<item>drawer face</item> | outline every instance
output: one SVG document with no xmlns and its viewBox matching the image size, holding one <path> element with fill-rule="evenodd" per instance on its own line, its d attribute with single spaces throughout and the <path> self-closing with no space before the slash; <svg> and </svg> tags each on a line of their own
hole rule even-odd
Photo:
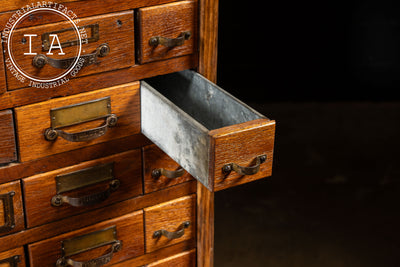
<svg viewBox="0 0 400 267">
<path fill-rule="evenodd" d="M 139 32 L 140 30 L 139 62 L 143 64 L 148 62 L 170 58 L 184 55 L 191 54 L 196 50 L 197 38 L 197 1 L 180 1 L 178 2 L 150 7 L 142 8 L 138 10 Z"/>
<path fill-rule="evenodd" d="M 195 267 L 196 265 L 196 250 L 192 250 L 190 251 L 185 252 L 163 259 L 158 261 L 151 264 L 146 265 L 146 267 L 167 267 L 171 266 L 178 267 Z"/>
<path fill-rule="evenodd" d="M 160 190 L 164 188 L 188 181 L 192 179 L 191 175 L 182 169 L 181 167 L 159 148 L 155 145 L 151 145 L 143 148 L 144 168 L 144 185 L 145 193 L 149 193 Z M 166 171 L 172 171 L 164 175 L 162 174 Z M 174 177 L 179 175 L 179 177 Z M 166 177 L 170 175 L 170 177 Z"/>
<path fill-rule="evenodd" d="M 13 119 L 13 115 L 11 110 L 4 110 L 0 112 L 0 164 L 12 162 L 17 160 L 17 154 L 15 141 L 14 124 Z"/>
<path fill-rule="evenodd" d="M 252 109 L 200 75 L 192 71 L 185 71 L 162 76 L 147 80 L 141 84 L 141 113 L 142 133 L 169 155 L 175 161 L 210 190 L 215 191 L 241 184 L 271 175 L 275 129 L 275 121 L 270 120 Z"/>
<path fill-rule="evenodd" d="M 24 229 L 24 221 L 23 204 L 21 190 L 21 186 L 19 181 L 17 181 L 4 184 L 0 185 L 0 236 L 6 235 L 12 233 L 20 231 Z"/>
<path fill-rule="evenodd" d="M 194 194 L 190 196 L 187 196 L 167 202 L 151 207 L 145 209 L 145 222 L 146 252 L 148 253 L 164 247 L 172 245 L 190 239 L 195 238 L 196 228 L 196 198 Z"/>
<path fill-rule="evenodd" d="M 74 60 L 66 60 L 78 56 L 79 47 L 76 43 L 78 36 L 71 22 L 64 21 L 62 22 L 19 29 L 14 32 L 12 40 L 13 50 L 13 59 L 26 74 L 37 79 L 47 79 L 59 77 L 68 70 Z M 82 37 L 81 56 L 82 59 L 88 60 L 76 76 L 81 76 L 128 67 L 135 64 L 133 11 L 124 11 L 126 12 L 113 13 L 91 17 L 82 18 L 79 23 L 80 29 L 85 29 L 87 35 L 88 41 Z M 28 86 L 28 81 L 22 83 L 15 78 L 8 69 L 7 74 L 9 90 Z M 34 60 L 37 55 L 43 55 L 51 60 L 43 66 L 38 66 L 34 64 Z M 104 44 L 108 45 L 109 49 L 108 53 L 94 55 L 97 50 Z M 31 55 L 27 55 L 29 41 L 31 44 Z M 28 38 L 23 36 L 29 34 L 35 34 L 38 36 Z M 58 42 L 54 35 L 58 37 Z M 61 44 L 61 49 L 57 47 Z M 52 56 L 47 54 L 52 52 Z M 86 55 L 94 54 L 90 57 Z M 54 59 L 59 61 L 50 61 Z M 65 63 L 68 67 L 64 67 Z M 91 60 L 89 64 L 89 57 Z"/>
<path fill-rule="evenodd" d="M 24 252 L 24 248 L 23 247 L 19 247 L 14 249 L 3 252 L 0 252 L 0 267 L 25 267 L 26 265 Z"/>
<path fill-rule="evenodd" d="M 30 267 L 51 267 L 56 266 L 57 261 L 67 260 L 77 262 L 87 262 L 91 260 L 98 264 L 90 266 L 102 266 L 105 262 L 109 262 L 107 266 L 124 260 L 144 254 L 143 217 L 143 212 L 140 211 L 126 215 L 75 231 L 71 232 L 42 241 L 28 245 L 28 249 L 30 254 Z M 88 266 L 90 265 L 72 265 L 75 266 Z M 118 249 L 118 243 L 123 244 Z M 109 253 L 114 248 L 112 255 Z"/>
<path fill-rule="evenodd" d="M 132 135 L 140 132 L 139 87 L 139 82 L 134 82 L 104 89 L 51 100 L 21 107 L 15 109 L 20 151 L 20 158 L 22 162 L 63 152 L 94 144 Z M 45 137 L 46 132 L 49 133 L 53 128 L 60 133 L 58 137 L 51 141 L 45 138 L 55 136 L 51 134 Z M 115 126 L 110 123 L 112 118 L 111 113 L 118 117 Z M 51 114 L 51 112 L 57 112 L 57 114 Z"/>
<path fill-rule="evenodd" d="M 138 149 L 100 159 L 86 162 L 73 166 L 57 170 L 23 179 L 28 227 L 32 227 L 81 213 L 104 206 L 131 198 L 142 194 L 142 174 L 141 151 Z"/>
<path fill-rule="evenodd" d="M 4 62 L 3 49 L 1 45 L 0 50 L 0 95 L 6 91 L 6 82 L 5 73 L 4 68 L 5 70 Z"/>
</svg>

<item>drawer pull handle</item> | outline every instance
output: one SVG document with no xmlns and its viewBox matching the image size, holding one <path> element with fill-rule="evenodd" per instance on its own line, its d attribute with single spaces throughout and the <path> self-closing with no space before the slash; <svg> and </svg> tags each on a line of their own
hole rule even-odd
<svg viewBox="0 0 400 267">
<path fill-rule="evenodd" d="M 69 58 L 65 59 L 54 59 L 46 56 L 42 54 L 38 54 L 33 58 L 32 63 L 34 67 L 38 68 L 42 68 L 47 64 L 55 68 L 64 69 L 68 69 L 73 63 L 76 59 L 76 57 Z M 93 65 L 91 64 L 97 63 L 97 58 L 100 57 L 104 57 L 108 55 L 110 51 L 110 48 L 108 44 L 101 44 L 94 52 L 89 54 L 79 56 L 84 60 L 83 63 L 82 68 L 86 66 Z"/>
<path fill-rule="evenodd" d="M 241 175 L 251 175 L 255 174 L 259 171 L 260 167 L 260 164 L 264 163 L 266 161 L 267 157 L 265 154 L 264 155 L 260 155 L 256 157 L 256 163 L 254 166 L 248 167 L 244 167 L 234 163 L 225 164 L 222 169 L 223 174 L 228 175 L 232 170 L 236 172 Z"/>
<path fill-rule="evenodd" d="M 93 259 L 83 262 L 75 261 L 70 258 L 64 258 L 64 257 L 57 260 L 56 265 L 58 267 L 64 267 L 68 266 L 79 267 L 99 267 L 105 265 L 110 262 L 112 258 L 114 253 L 120 251 L 122 247 L 122 243 L 119 241 L 115 241 L 115 242 L 111 247 L 108 253 L 105 254 L 97 258 Z"/>
<path fill-rule="evenodd" d="M 6 266 L 12 267 L 16 267 L 18 266 L 18 262 L 22 261 L 20 260 L 21 256 L 19 255 L 15 255 L 17 256 L 12 256 L 12 257 L 1 260 L 0 261 L 0 266 L 3 266 L 3 264 Z"/>
<path fill-rule="evenodd" d="M 179 168 L 179 169 L 174 171 L 163 169 L 165 168 L 159 168 L 157 169 L 153 169 L 151 174 L 153 178 L 157 179 L 161 177 L 162 176 L 164 176 L 170 179 L 174 179 L 180 177 L 184 175 L 185 171 L 183 168 Z"/>
<path fill-rule="evenodd" d="M 180 225 L 178 230 L 174 232 L 170 232 L 166 230 L 163 229 L 155 231 L 153 235 L 153 238 L 159 238 L 162 236 L 164 236 L 169 239 L 175 239 L 179 238 L 183 236 L 185 232 L 185 229 L 189 227 L 190 225 L 190 221 L 186 221 Z"/>
<path fill-rule="evenodd" d="M 10 231 L 15 228 L 14 210 L 13 203 L 13 198 L 16 192 L 12 191 L 5 194 L 1 194 L 0 197 L 1 202 L 3 205 L 4 220 L 4 224 L 0 227 L 0 233 L 6 232 Z"/>
<path fill-rule="evenodd" d="M 93 194 L 80 197 L 73 197 L 65 196 L 60 194 L 56 195 L 52 198 L 51 203 L 52 205 L 57 207 L 62 205 L 65 203 L 70 205 L 74 207 L 78 207 L 87 206 L 98 204 L 104 201 L 110 196 L 112 192 L 114 192 L 118 189 L 120 185 L 120 181 L 117 179 L 110 181 L 108 189 L 104 191 L 95 193 Z"/>
<path fill-rule="evenodd" d="M 155 36 L 150 38 L 149 41 L 149 45 L 152 46 L 157 47 L 155 46 L 161 45 L 165 46 L 169 48 L 173 48 L 174 47 L 183 45 L 185 40 L 189 40 L 191 36 L 191 32 L 190 31 L 186 31 L 181 33 L 180 34 L 177 38 L 170 38 L 159 36 Z"/>
<path fill-rule="evenodd" d="M 118 119 L 115 114 L 109 114 L 105 119 L 105 124 L 99 127 L 92 129 L 80 132 L 74 133 L 70 133 L 57 129 L 49 128 L 45 130 L 44 134 L 46 141 L 54 141 L 59 136 L 68 141 L 73 142 L 80 142 L 89 141 L 97 138 L 102 136 L 107 133 L 108 128 L 112 127 L 116 125 Z"/>
</svg>

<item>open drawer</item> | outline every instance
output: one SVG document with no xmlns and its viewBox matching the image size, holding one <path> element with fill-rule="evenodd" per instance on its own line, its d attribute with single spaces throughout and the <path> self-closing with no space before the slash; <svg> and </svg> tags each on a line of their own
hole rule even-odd
<svg viewBox="0 0 400 267">
<path fill-rule="evenodd" d="M 249 107 L 197 73 L 189 70 L 153 78 L 141 83 L 141 131 L 146 136 L 186 170 L 210 190 L 215 191 L 245 183 L 271 175 L 275 128 L 275 121 L 269 119 Z"/>
</svg>

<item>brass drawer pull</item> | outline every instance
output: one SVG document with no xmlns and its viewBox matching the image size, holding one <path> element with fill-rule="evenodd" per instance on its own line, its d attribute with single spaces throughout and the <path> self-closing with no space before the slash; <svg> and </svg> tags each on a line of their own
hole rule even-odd
<svg viewBox="0 0 400 267">
<path fill-rule="evenodd" d="M 185 40 L 189 40 L 191 36 L 191 32 L 189 31 L 184 31 L 186 32 L 182 32 L 177 38 L 168 38 L 160 36 L 155 36 L 150 38 L 149 41 L 149 45 L 152 46 L 157 47 L 155 46 L 161 45 L 165 46 L 169 48 L 173 48 L 174 47 L 183 45 Z"/>
<path fill-rule="evenodd" d="M 107 132 L 108 128 L 115 126 L 118 119 L 116 115 L 111 113 L 111 101 L 110 97 L 107 97 L 95 100 L 64 107 L 54 109 L 50 110 L 51 127 L 45 130 L 44 134 L 46 141 L 54 141 L 59 136 L 68 141 L 75 142 L 82 142 L 92 140 L 102 136 Z M 68 133 L 59 129 L 60 128 L 94 120 L 105 118 L 105 124 L 97 128 L 75 133 Z"/>
<path fill-rule="evenodd" d="M 180 225 L 178 230 L 174 232 L 170 232 L 166 230 L 163 229 L 155 231 L 153 234 L 153 238 L 159 238 L 162 236 L 164 236 L 169 239 L 175 239 L 179 238 L 183 236 L 185 232 L 185 229 L 189 227 L 190 225 L 190 221 L 186 221 Z"/>
<path fill-rule="evenodd" d="M 19 255 L 15 255 L 17 256 L 12 256 L 12 257 L 1 260 L 0 261 L 0 266 L 4 266 L 3 265 L 11 267 L 16 267 L 18 266 L 18 262 L 22 261 L 20 259 L 21 256 Z"/>
<path fill-rule="evenodd" d="M 256 157 L 256 163 L 254 166 L 250 167 L 244 167 L 234 163 L 225 164 L 222 169 L 222 172 L 226 175 L 228 175 L 232 170 L 236 172 L 241 175 L 252 175 L 257 173 L 260 169 L 260 164 L 264 163 L 266 160 L 267 156 L 264 154 L 265 155 L 260 155 Z"/>
<path fill-rule="evenodd" d="M 0 226 L 0 233 L 7 232 L 13 229 L 14 229 L 15 225 L 14 211 L 13 202 L 13 198 L 16 192 L 12 191 L 5 194 L 0 194 L 0 200 L 3 205 L 4 217 L 4 225 Z"/>
<path fill-rule="evenodd" d="M 109 163 L 103 164 L 73 172 L 59 175 L 55 177 L 56 183 L 56 190 L 57 194 L 51 199 L 51 204 L 56 207 L 60 206 L 65 203 L 75 207 L 87 206 L 100 203 L 104 201 L 114 192 L 120 187 L 120 181 L 114 178 L 114 162 Z M 101 183 L 102 182 L 110 181 L 107 189 L 104 191 L 80 197 L 72 197 L 61 195 L 63 193 Z"/>
<path fill-rule="evenodd" d="M 42 68 L 47 64 L 55 68 L 64 69 L 68 69 L 76 59 L 76 57 L 69 58 L 65 59 L 54 59 L 46 56 L 42 54 L 38 54 L 33 58 L 32 63 L 34 67 L 38 68 Z M 89 54 L 79 56 L 84 60 L 82 67 L 88 66 L 97 63 L 97 58 L 100 57 L 104 57 L 108 55 L 110 51 L 110 48 L 108 44 L 101 44 L 94 52 Z"/>
<path fill-rule="evenodd" d="M 47 141 L 53 141 L 59 136 L 68 141 L 73 142 L 80 142 L 89 141 L 102 136 L 107 132 L 108 128 L 115 126 L 117 122 L 117 116 L 111 113 L 105 120 L 105 124 L 99 127 L 92 129 L 80 132 L 74 133 L 69 133 L 58 129 L 54 129 L 50 128 L 46 129 L 44 134 Z"/>
<path fill-rule="evenodd" d="M 79 267 L 97 267 L 102 266 L 108 263 L 112 260 L 113 254 L 121 250 L 122 248 L 122 241 L 117 240 L 117 233 L 116 226 L 112 226 L 112 227 L 87 234 L 82 236 L 78 236 L 67 240 L 62 241 L 62 257 L 57 260 L 56 265 L 58 267 L 64 267 L 68 266 Z M 69 257 L 86 251 L 88 251 L 106 245 L 111 245 L 111 246 L 107 253 L 97 258 L 93 259 L 83 262 L 75 261 Z"/>
<path fill-rule="evenodd" d="M 114 192 L 118 189 L 120 185 L 120 181 L 116 179 L 112 180 L 109 184 L 109 188 L 107 190 L 84 196 L 80 197 L 72 197 L 61 195 L 56 195 L 52 198 L 51 203 L 54 206 L 60 206 L 65 203 L 70 205 L 74 207 L 78 207 L 87 206 L 98 204 L 104 201 L 110 196 L 112 192 Z"/>
<path fill-rule="evenodd" d="M 162 176 L 164 176 L 170 179 L 174 179 L 180 177 L 184 175 L 185 171 L 183 168 L 179 168 L 179 169 L 174 171 L 163 169 L 165 168 L 159 168 L 157 169 L 153 169 L 151 174 L 153 178 L 157 179 L 161 177 Z"/>
</svg>

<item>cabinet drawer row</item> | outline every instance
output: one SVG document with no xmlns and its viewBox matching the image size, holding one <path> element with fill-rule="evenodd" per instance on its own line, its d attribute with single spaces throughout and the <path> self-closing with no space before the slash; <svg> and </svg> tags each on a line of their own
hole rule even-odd
<svg viewBox="0 0 400 267">
<path fill-rule="evenodd" d="M 0 236 L 20 231 L 25 228 L 24 223 L 24 214 L 27 228 L 31 228 L 109 205 L 145 194 L 160 190 L 164 188 L 188 181 L 192 179 L 188 173 L 180 170 L 180 166 L 154 145 L 143 147 L 143 150 L 138 149 L 95 160 L 33 176 L 9 183 L 0 185 Z M 178 170 L 176 177 L 172 178 L 156 174 L 161 168 L 172 172 Z"/>
<path fill-rule="evenodd" d="M 142 64 L 192 54 L 197 50 L 197 1 L 190 0 L 177 2 L 125 11 L 81 18 L 79 22 L 79 29 L 85 29 L 88 41 L 83 43 L 80 52 L 80 57 L 85 61 L 82 68 L 75 77 L 79 77 L 131 67 L 137 64 Z M 0 75 L 0 94 L 6 91 L 10 91 L 29 86 L 29 81 L 15 78 L 15 74 L 12 63 L 22 69 L 26 76 L 33 77 L 38 80 L 61 76 L 77 55 L 77 34 L 69 21 L 59 22 L 34 26 L 30 26 L 28 21 L 23 21 L 18 28 L 14 30 L 10 43 L 12 47 L 12 53 L 1 60 Z M 31 21 L 45 20 L 47 15 L 44 13 Z M 6 59 L 12 57 L 12 62 Z M 59 39 L 52 39 L 55 35 Z"/>
<path fill-rule="evenodd" d="M 31 267 L 64 266 L 95 266 L 111 265 L 162 249 L 189 240 L 195 240 L 196 226 L 196 195 L 190 195 L 154 206 L 77 230 L 27 245 L 27 255 L 24 255 L 23 249 L 18 248 L 0 253 L 0 264 L 7 261 L 15 261 L 20 266 L 25 266 L 24 261 L 29 261 Z M 176 261 L 176 258 L 193 263 L 192 252 L 167 258 L 166 261 Z M 125 266 L 136 266 L 129 264 Z"/>
</svg>

